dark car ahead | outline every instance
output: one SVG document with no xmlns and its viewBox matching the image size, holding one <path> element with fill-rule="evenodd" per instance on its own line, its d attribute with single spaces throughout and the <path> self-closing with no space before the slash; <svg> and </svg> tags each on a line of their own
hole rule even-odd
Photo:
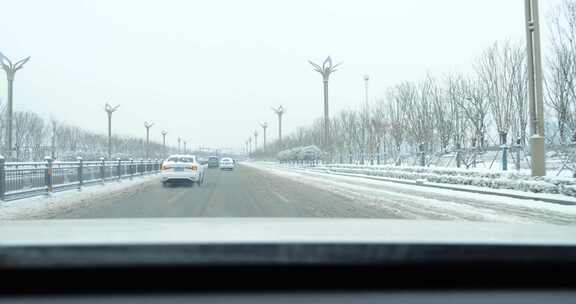
<svg viewBox="0 0 576 304">
<path fill-rule="evenodd" d="M 208 163 L 208 168 L 218 168 L 219 166 L 219 158 L 214 156 L 210 157 L 209 156 Z"/>
</svg>

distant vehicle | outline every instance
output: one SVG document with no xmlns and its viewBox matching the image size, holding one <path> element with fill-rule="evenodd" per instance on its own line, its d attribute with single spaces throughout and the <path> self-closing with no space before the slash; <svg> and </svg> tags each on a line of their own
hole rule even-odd
<svg viewBox="0 0 576 304">
<path fill-rule="evenodd" d="M 204 158 L 198 158 L 199 163 L 202 165 L 206 165 L 208 164 L 208 160 Z"/>
<path fill-rule="evenodd" d="M 222 158 L 220 161 L 220 162 L 219 166 L 221 170 L 233 170 L 235 166 L 234 161 L 230 158 Z"/>
<path fill-rule="evenodd" d="M 208 160 L 208 168 L 218 168 L 219 166 L 219 158 L 215 156 L 210 156 Z"/>
<path fill-rule="evenodd" d="M 163 163 L 161 169 L 161 176 L 163 185 L 167 186 L 172 183 L 179 182 L 188 182 L 193 185 L 195 183 L 199 185 L 203 184 L 205 180 L 205 175 L 204 168 L 198 161 L 195 155 L 170 155 Z"/>
</svg>

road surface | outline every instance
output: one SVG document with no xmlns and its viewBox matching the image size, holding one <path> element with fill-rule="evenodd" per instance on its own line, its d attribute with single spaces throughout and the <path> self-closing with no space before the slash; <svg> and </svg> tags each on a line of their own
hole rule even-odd
<svg viewBox="0 0 576 304">
<path fill-rule="evenodd" d="M 144 217 L 340 217 L 418 219 L 532 223 L 576 224 L 576 206 L 563 206 L 542 202 L 422 187 L 370 180 L 356 177 L 347 177 L 307 171 L 276 168 L 272 166 L 240 164 L 234 171 L 221 171 L 217 169 L 207 169 L 207 183 L 201 186 L 188 186 L 162 187 L 159 177 L 137 191 L 93 202 L 50 217 L 55 218 L 121 218 Z"/>
<path fill-rule="evenodd" d="M 251 167 L 239 165 L 234 171 L 222 171 L 218 169 L 207 169 L 207 179 L 206 184 L 199 186 L 178 185 L 165 188 L 161 184 L 159 179 L 144 189 L 132 194 L 104 201 L 59 215 L 54 218 L 120 218 L 143 217 L 369 217 L 388 218 L 396 216 L 383 210 L 360 205 L 353 199 L 310 186 L 300 182 L 273 175 Z"/>
</svg>

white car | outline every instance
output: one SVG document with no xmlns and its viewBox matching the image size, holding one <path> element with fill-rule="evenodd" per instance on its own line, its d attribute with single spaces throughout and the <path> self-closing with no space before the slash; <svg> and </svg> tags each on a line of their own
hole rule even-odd
<svg viewBox="0 0 576 304">
<path fill-rule="evenodd" d="M 221 158 L 219 165 L 220 169 L 223 170 L 233 170 L 235 166 L 234 161 L 230 158 L 228 158 L 224 157 L 226 158 Z"/>
<path fill-rule="evenodd" d="M 162 184 L 166 187 L 169 183 L 182 181 L 189 182 L 193 184 L 196 183 L 200 186 L 205 180 L 205 173 L 204 166 L 200 164 L 196 156 L 192 155 L 171 155 L 162 163 L 161 172 Z"/>
</svg>

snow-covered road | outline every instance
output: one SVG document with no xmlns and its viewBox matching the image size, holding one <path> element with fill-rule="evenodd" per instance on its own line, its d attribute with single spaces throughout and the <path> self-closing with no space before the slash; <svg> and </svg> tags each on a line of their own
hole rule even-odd
<svg viewBox="0 0 576 304">
<path fill-rule="evenodd" d="M 494 195 L 435 188 L 371 179 L 360 176 L 345 176 L 311 170 L 288 168 L 266 163 L 242 163 L 234 172 L 209 171 L 206 185 L 199 187 L 162 187 L 157 176 L 141 177 L 116 183 L 86 187 L 82 192 L 70 191 L 55 194 L 51 197 L 40 197 L 0 203 L 0 219 L 90 218 L 177 217 L 309 217 L 376 218 L 491 222 L 526 223 L 548 223 L 562 225 L 576 225 L 576 205 L 563 205 L 528 199 L 513 198 Z"/>
<path fill-rule="evenodd" d="M 510 198 L 499 196 L 423 187 L 366 179 L 358 177 L 342 176 L 308 170 L 284 168 L 269 164 L 249 163 L 250 166 L 296 181 L 348 197 L 359 203 L 375 208 L 383 209 L 390 213 L 396 214 L 401 218 L 452 220 L 481 221 L 527 223 L 576 224 L 576 206 L 570 206 L 560 205 L 533 200 Z"/>
</svg>

